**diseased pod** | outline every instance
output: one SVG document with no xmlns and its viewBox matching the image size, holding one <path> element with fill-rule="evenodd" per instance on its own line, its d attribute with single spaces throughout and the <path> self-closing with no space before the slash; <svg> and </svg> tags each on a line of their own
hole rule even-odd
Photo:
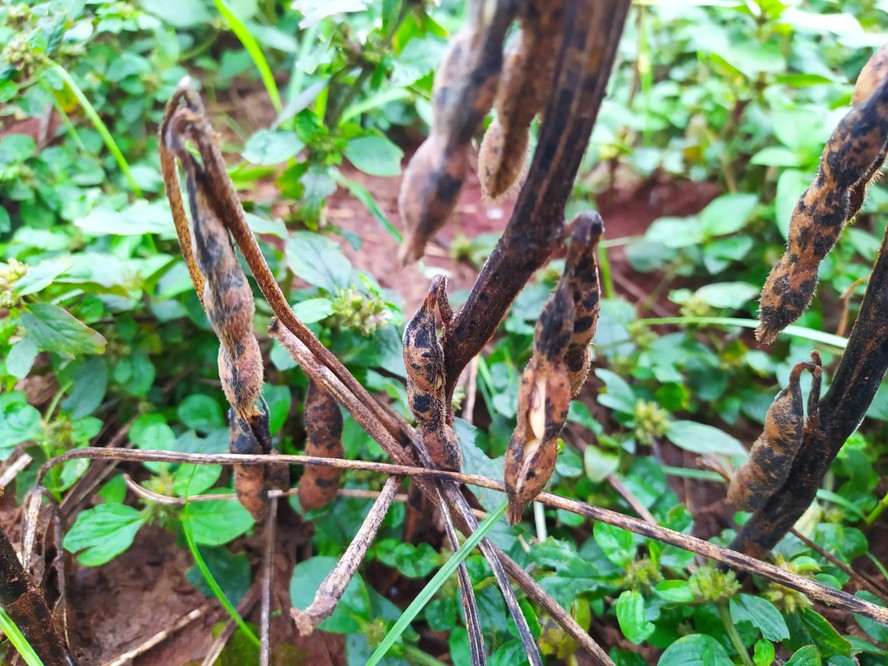
<svg viewBox="0 0 888 666">
<path fill-rule="evenodd" d="M 401 263 L 406 264 L 421 259 L 426 244 L 446 222 L 454 208 L 467 172 L 469 144 L 494 103 L 503 57 L 502 49 L 506 32 L 525 0 L 476 0 L 470 8 L 468 24 L 452 39 L 436 76 L 433 97 L 433 122 L 430 135 L 413 156 L 404 173 L 399 199 L 399 207 L 405 227 L 405 237 L 400 252 Z"/>
<path fill-rule="evenodd" d="M 508 194 L 524 172 L 528 153 L 530 124 L 535 116 L 544 110 L 548 93 L 552 86 L 557 55 L 564 39 L 563 20 L 564 0 L 529 0 L 520 15 L 521 33 L 518 45 L 506 57 L 494 103 L 497 114 L 485 134 L 478 153 L 478 174 L 484 196 L 497 202 Z"/>
<path fill-rule="evenodd" d="M 817 424 L 822 370 L 819 352 L 813 351 L 811 362 L 802 362 L 795 365 L 791 372 L 788 385 L 777 394 L 766 415 L 763 432 L 753 445 L 747 462 L 734 474 L 729 486 L 727 497 L 738 509 L 754 512 L 764 507 L 767 502 L 785 483 L 804 436 L 805 428 Z M 807 409 L 807 415 L 803 414 L 803 403 L 800 383 L 801 373 L 806 370 L 812 373 L 812 382 Z"/>
<path fill-rule="evenodd" d="M 406 327 L 403 342 L 403 355 L 407 376 L 408 401 L 417 423 L 428 453 L 434 463 L 444 469 L 455 471 L 461 470 L 461 451 L 450 421 L 450 412 L 446 400 L 445 387 L 444 352 L 437 335 L 436 324 L 436 313 L 440 313 L 445 329 L 453 315 L 446 294 L 446 278 L 438 274 L 433 280 L 425 300 Z"/>
<path fill-rule="evenodd" d="M 756 331 L 756 338 L 764 344 L 771 343 L 779 332 L 798 319 L 811 302 L 816 285 L 819 265 L 837 241 L 846 223 L 856 215 L 863 203 L 868 185 L 884 163 L 888 146 L 888 45 L 879 50 L 865 66 L 857 82 L 852 98 L 854 107 L 838 124 L 823 152 L 817 177 L 798 201 L 791 218 L 787 250 L 768 276 L 761 294 L 760 325 Z"/>
<path fill-rule="evenodd" d="M 305 451 L 306 455 L 330 458 L 344 458 L 344 450 L 342 442 L 343 418 L 338 405 L 334 398 L 311 380 L 305 399 L 304 420 L 307 437 Z M 337 468 L 307 465 L 298 485 L 298 497 L 301 507 L 306 511 L 324 507 L 334 499 L 339 489 L 342 470 Z"/>
<path fill-rule="evenodd" d="M 208 318 L 220 342 L 218 361 L 220 379 L 225 396 L 231 406 L 228 413 L 231 452 L 241 454 L 267 454 L 272 452 L 268 408 L 261 396 L 263 381 L 263 359 L 253 329 L 255 307 L 252 291 L 238 260 L 232 240 L 211 195 L 211 179 L 228 178 L 200 163 L 185 146 L 186 139 L 197 140 L 198 133 L 210 131 L 202 108 L 193 91 L 180 91 L 170 102 L 161 131 L 162 162 L 167 190 L 176 192 L 170 199 L 178 197 L 178 180 L 173 156 L 177 157 L 183 168 L 193 228 L 193 240 L 186 219 L 176 219 L 177 230 L 185 259 Z M 287 484 L 287 469 L 280 466 L 265 467 L 234 465 L 235 490 L 242 504 L 256 520 L 263 520 L 268 510 L 267 493 L 270 485 Z M 179 99 L 185 99 L 186 106 L 178 109 Z"/>
<path fill-rule="evenodd" d="M 568 282 L 574 307 L 573 331 L 565 356 L 565 361 L 568 371 L 572 399 L 577 397 L 585 383 L 590 368 L 592 357 L 590 345 L 596 332 L 600 308 L 600 292 L 598 270 L 596 256 L 599 241 L 604 231 L 604 226 L 600 215 L 595 211 L 578 215 L 569 226 L 571 242 L 568 251 L 564 277 Z"/>
<path fill-rule="evenodd" d="M 567 416 L 570 401 L 578 395 L 585 381 L 591 361 L 590 344 L 596 328 L 599 309 L 599 289 L 595 252 L 604 226 L 597 212 L 578 216 L 568 227 L 571 237 L 564 274 L 543 309 L 536 326 L 533 354 L 521 377 L 518 398 L 517 423 L 506 453 L 504 480 L 509 504 L 508 517 L 513 524 L 519 522 L 525 507 L 541 492 L 554 471 L 557 456 L 558 438 Z"/>
</svg>

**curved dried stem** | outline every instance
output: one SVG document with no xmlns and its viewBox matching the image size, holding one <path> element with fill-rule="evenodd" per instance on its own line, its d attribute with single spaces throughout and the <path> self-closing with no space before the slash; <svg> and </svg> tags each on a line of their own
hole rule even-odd
<svg viewBox="0 0 888 666">
<path fill-rule="evenodd" d="M 355 575 L 388 511 L 402 481 L 401 476 L 389 476 L 381 492 L 351 543 L 336 565 L 321 584 L 308 608 L 304 610 L 291 608 L 290 613 L 300 633 L 304 636 L 310 635 L 318 624 L 331 616 L 349 583 Z"/>
</svg>

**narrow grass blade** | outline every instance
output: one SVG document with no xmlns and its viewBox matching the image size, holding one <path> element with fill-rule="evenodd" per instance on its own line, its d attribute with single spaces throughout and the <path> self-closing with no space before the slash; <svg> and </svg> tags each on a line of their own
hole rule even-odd
<svg viewBox="0 0 888 666">
<path fill-rule="evenodd" d="M 711 317 L 685 317 L 680 316 L 676 317 L 649 318 L 637 320 L 637 323 L 650 326 L 671 324 L 678 325 L 688 324 L 730 326 L 736 326 L 755 329 L 759 326 L 758 320 L 745 318 Z M 829 345 L 838 349 L 845 349 L 847 342 L 847 338 L 800 326 L 790 325 L 785 328 L 783 332 L 792 336 L 804 338 L 814 342 Z"/>
<path fill-rule="evenodd" d="M 257 41 L 243 22 L 234 13 L 224 0 L 213 0 L 216 8 L 249 54 L 258 71 L 276 112 L 281 113 L 283 107 L 279 91 L 271 69 Z"/>
<path fill-rule="evenodd" d="M 387 216 L 378 205 L 369 191 L 361 185 L 347 178 L 337 171 L 332 170 L 331 175 L 336 182 L 341 186 L 347 189 L 363 204 L 382 227 L 400 243 L 403 239 L 402 234 L 396 229 Z"/>
<path fill-rule="evenodd" d="M 504 502 L 484 519 L 458 550 L 449 559 L 402 614 L 378 646 L 367 662 L 367 666 L 376 666 L 395 643 L 422 609 L 427 605 L 434 595 L 458 567 L 505 514 L 508 504 Z"/>
<path fill-rule="evenodd" d="M 141 192 L 133 176 L 129 165 L 109 130 L 95 109 L 82 90 L 65 69 L 49 59 L 49 69 L 58 75 L 70 90 L 95 128 L 99 132 L 106 146 L 113 156 L 130 184 L 132 191 L 138 197 L 142 197 Z"/>
<path fill-rule="evenodd" d="M 13 620 L 0 608 L 0 628 L 24 660 L 28 666 L 44 666 L 42 661 Z"/>
<path fill-rule="evenodd" d="M 258 647 L 260 646 L 260 640 L 241 617 L 224 593 L 207 566 L 194 540 L 189 517 L 186 513 L 181 522 L 182 528 L 190 551 L 198 568 L 218 600 L 248 639 Z"/>
</svg>

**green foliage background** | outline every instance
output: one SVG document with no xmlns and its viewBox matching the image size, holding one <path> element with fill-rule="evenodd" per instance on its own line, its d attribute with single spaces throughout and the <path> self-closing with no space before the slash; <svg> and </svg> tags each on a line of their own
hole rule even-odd
<svg viewBox="0 0 888 666">
<path fill-rule="evenodd" d="M 222 132 L 233 178 L 240 189 L 274 181 L 283 217 L 261 203 L 246 206 L 267 258 L 298 314 L 369 389 L 387 396 L 407 416 L 399 340 L 405 316 L 402 299 L 352 267 L 338 243 L 360 247 L 361 239 L 325 219 L 324 201 L 342 186 L 394 236 L 399 232 L 367 191 L 341 168 L 344 159 L 368 175 L 397 176 L 405 145 L 428 130 L 432 77 L 451 33 L 463 22 L 463 3 L 403 3 L 393 0 L 204 1 L 196 0 L 122 2 L 54 0 L 0 6 L 0 118 L 0 362 L 0 459 L 25 451 L 35 460 L 15 478 L 18 499 L 33 485 L 38 463 L 73 448 L 105 443 L 124 426 L 134 448 L 226 453 L 227 437 L 215 367 L 216 344 L 178 252 L 159 173 L 156 131 L 164 103 L 186 74 L 197 80 Z M 630 510 L 605 479 L 616 475 L 664 526 L 690 533 L 694 518 L 666 481 L 671 476 L 713 482 L 710 472 L 665 466 L 658 455 L 666 445 L 738 465 L 791 366 L 819 348 L 827 365 L 841 353 L 843 339 L 833 336 L 849 289 L 852 317 L 885 231 L 886 192 L 874 186 L 863 211 L 821 268 L 818 298 L 794 331 L 768 352 L 750 347 L 748 331 L 761 283 L 782 250 L 793 205 L 814 174 L 824 141 L 848 107 L 854 76 L 883 42 L 888 1 L 740 2 L 642 2 L 634 6 L 611 84 L 570 208 L 588 209 L 616 178 L 714 181 L 723 193 L 696 216 L 659 218 L 641 237 L 609 240 L 604 246 L 624 245 L 633 270 L 659 276 L 650 302 L 633 303 L 617 295 L 605 262 L 601 324 L 595 341 L 597 402 L 574 403 L 551 490 L 602 506 Z M 885 664 L 886 628 L 861 619 L 851 636 L 844 623 L 834 628 L 800 595 L 760 582 L 742 592 L 735 581 L 681 551 L 567 513 L 538 509 L 534 520 L 512 530 L 498 524 L 491 535 L 582 622 L 617 626 L 625 640 L 610 651 L 617 664 L 770 664 L 780 654 L 792 664 Z M 99 566 L 129 548 L 146 523 L 187 532 L 228 599 L 236 605 L 254 575 L 236 540 L 255 529 L 250 516 L 234 501 L 196 503 L 180 510 L 129 496 L 119 474 L 103 484 L 95 506 L 79 513 L 63 544 L 86 566 Z M 882 573 L 869 529 L 883 512 L 888 393 L 882 392 L 859 432 L 847 442 L 801 528 L 845 563 L 868 557 Z M 558 273 L 555 261 L 518 298 L 499 336 L 479 362 L 478 387 L 491 423 L 483 429 L 456 422 L 469 471 L 501 477 L 502 455 L 514 424 L 518 376 L 530 353 L 533 324 Z M 312 514 L 314 557 L 297 565 L 290 585 L 293 602 L 304 607 L 356 530 L 368 508 L 366 500 L 342 498 Z M 402 611 L 359 575 L 324 629 L 346 634 L 349 663 L 364 663 Z M 420 633 L 442 631 L 454 663 L 466 663 L 468 647 L 453 578 L 438 591 L 387 657 L 386 663 L 441 663 L 419 647 Z M 264 340 L 271 362 L 265 389 L 274 433 L 286 453 L 304 446 L 299 414 L 307 380 L 283 350 Z M 484 561 L 472 554 L 468 559 L 494 664 L 520 663 L 520 644 Z M 400 542 L 404 507 L 393 508 L 369 557 L 409 579 L 427 579 L 449 554 Z M 219 467 L 152 463 L 139 470 L 146 488 L 178 497 L 231 490 L 230 476 Z M 849 576 L 790 536 L 774 552 L 781 565 L 838 588 Z M 549 658 L 571 661 L 577 646 L 544 616 L 531 622 Z M 382 461 L 382 451 L 349 419 L 344 438 L 347 457 Z M 88 468 L 78 460 L 54 469 L 46 482 L 59 499 Z M 496 239 L 482 237 L 454 242 L 454 256 L 479 263 Z M 650 304 L 664 294 L 680 314 L 667 322 L 651 318 Z M 380 478 L 349 472 L 346 487 L 379 489 Z M 265 122 L 257 132 L 243 129 L 255 104 Z M 260 300 L 257 329 L 264 332 L 270 312 Z M 725 545 L 734 533 L 727 527 L 711 539 Z M 196 568 L 188 578 L 210 593 Z M 50 388 L 38 402 L 33 396 L 41 381 Z M 491 511 L 501 498 L 480 494 Z"/>
</svg>

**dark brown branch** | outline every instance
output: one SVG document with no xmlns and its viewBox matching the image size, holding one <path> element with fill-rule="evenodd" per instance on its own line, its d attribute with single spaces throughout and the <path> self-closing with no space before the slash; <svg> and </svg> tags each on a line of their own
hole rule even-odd
<svg viewBox="0 0 888 666">
<path fill-rule="evenodd" d="M 514 299 L 532 275 L 549 256 L 560 241 L 565 208 L 603 98 L 629 6 L 629 0 L 580 0 L 567 4 L 565 12 L 565 39 L 558 57 L 557 74 L 530 169 L 505 232 L 487 261 L 466 302 L 444 334 L 443 341 L 447 374 L 445 395 L 450 396 L 463 369 L 490 340 Z"/>
<path fill-rule="evenodd" d="M 733 549 L 760 556 L 772 549 L 793 526 L 812 502 L 832 462 L 847 439 L 861 423 L 888 369 L 888 321 L 884 315 L 888 310 L 888 234 L 884 240 L 845 351 L 828 390 L 819 403 L 819 422 L 813 419 L 807 424 L 803 441 L 784 485 L 743 527 L 731 545 Z"/>
</svg>

